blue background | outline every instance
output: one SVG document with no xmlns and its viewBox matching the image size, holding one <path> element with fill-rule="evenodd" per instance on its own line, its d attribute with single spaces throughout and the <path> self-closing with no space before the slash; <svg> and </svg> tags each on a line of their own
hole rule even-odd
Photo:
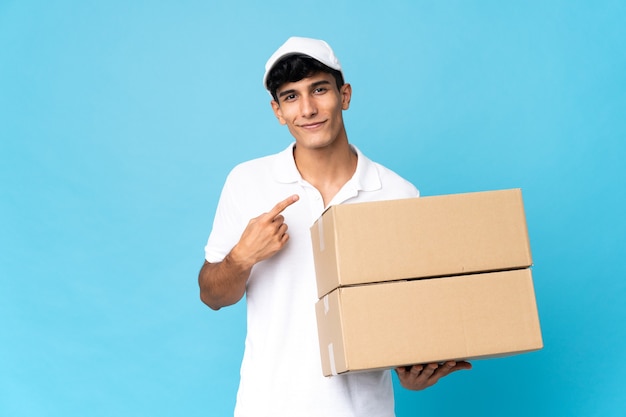
<svg viewBox="0 0 626 417">
<path fill-rule="evenodd" d="M 626 337 L 625 189 L 626 185 L 626 1 L 372 1 L 340 0 L 294 3 L 279 1 L 0 1 L 0 416 L 231 416 L 245 331 L 244 303 L 214 313 L 199 302 L 196 278 L 222 182 L 233 164 L 283 149 L 292 139 L 273 117 L 261 80 L 266 59 L 290 35 L 325 38 L 335 48 L 354 91 L 351 109 L 345 115 L 350 140 L 369 156 L 414 182 L 424 195 L 521 187 L 523 192 L 534 259 L 534 277 L 545 345 L 542 351 L 500 359 L 476 361 L 472 371 L 455 374 L 419 394 L 397 389 L 397 416 L 623 416 L 625 411 Z"/>
</svg>

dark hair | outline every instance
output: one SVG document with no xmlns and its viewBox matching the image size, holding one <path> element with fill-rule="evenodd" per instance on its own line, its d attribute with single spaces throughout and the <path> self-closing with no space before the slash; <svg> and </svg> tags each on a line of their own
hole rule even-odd
<svg viewBox="0 0 626 417">
<path fill-rule="evenodd" d="M 274 100 L 278 101 L 276 92 L 281 85 L 288 82 L 296 82 L 320 72 L 330 73 L 335 79 L 339 90 L 344 84 L 344 80 L 341 72 L 331 68 L 312 58 L 306 55 L 300 54 L 289 55 L 279 60 L 270 71 L 266 80 L 266 87 L 271 94 Z"/>
</svg>

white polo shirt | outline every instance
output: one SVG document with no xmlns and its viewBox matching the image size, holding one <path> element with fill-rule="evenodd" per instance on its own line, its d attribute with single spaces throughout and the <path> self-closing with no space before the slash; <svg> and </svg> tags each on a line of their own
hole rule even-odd
<svg viewBox="0 0 626 417">
<path fill-rule="evenodd" d="M 248 280 L 246 295 L 247 309 L 247 333 L 235 414 L 236 417 L 394 417 L 393 387 L 389 371 L 366 372 L 328 377 L 322 376 L 314 305 L 317 299 L 313 258 L 309 228 L 325 209 L 321 194 L 300 176 L 293 158 L 293 143 L 288 148 L 277 154 L 249 161 L 236 166 L 228 176 L 219 201 L 212 230 L 205 249 L 207 262 L 220 262 L 238 241 L 249 220 L 271 209 L 280 201 L 293 194 L 298 194 L 301 198 L 283 212 L 290 238 L 285 247 L 274 256 L 255 265 Z M 386 168 L 370 160 L 353 147 L 358 156 L 357 168 L 354 174 L 328 205 L 414 197 L 419 195 L 418 190 L 410 183 Z"/>
</svg>

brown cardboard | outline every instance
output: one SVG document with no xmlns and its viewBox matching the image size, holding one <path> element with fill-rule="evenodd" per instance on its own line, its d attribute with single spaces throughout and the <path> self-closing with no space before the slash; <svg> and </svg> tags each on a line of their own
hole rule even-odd
<svg viewBox="0 0 626 417">
<path fill-rule="evenodd" d="M 319 298 L 338 287 L 411 278 L 443 276 L 529 267 L 532 263 L 521 189 L 492 191 L 340 205 L 329 208 L 311 228 Z"/>
<path fill-rule="evenodd" d="M 390 282 L 339 288 L 317 301 L 316 309 L 323 374 L 327 376 L 348 372 L 454 360 L 485 358 L 508 355 L 541 349 L 543 345 L 530 268 L 518 270 L 440 278 Z"/>
</svg>

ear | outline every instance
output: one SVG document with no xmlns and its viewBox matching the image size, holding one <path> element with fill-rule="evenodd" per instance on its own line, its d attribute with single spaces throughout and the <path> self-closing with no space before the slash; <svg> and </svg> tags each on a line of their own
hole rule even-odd
<svg viewBox="0 0 626 417">
<path fill-rule="evenodd" d="M 285 125 L 286 123 L 285 119 L 283 118 L 281 109 L 279 103 L 278 103 L 274 100 L 272 100 L 270 104 L 275 115 L 281 125 Z"/>
<path fill-rule="evenodd" d="M 342 110 L 348 110 L 350 105 L 351 98 L 352 92 L 351 85 L 347 83 L 341 87 L 340 92 L 342 103 Z"/>
</svg>

